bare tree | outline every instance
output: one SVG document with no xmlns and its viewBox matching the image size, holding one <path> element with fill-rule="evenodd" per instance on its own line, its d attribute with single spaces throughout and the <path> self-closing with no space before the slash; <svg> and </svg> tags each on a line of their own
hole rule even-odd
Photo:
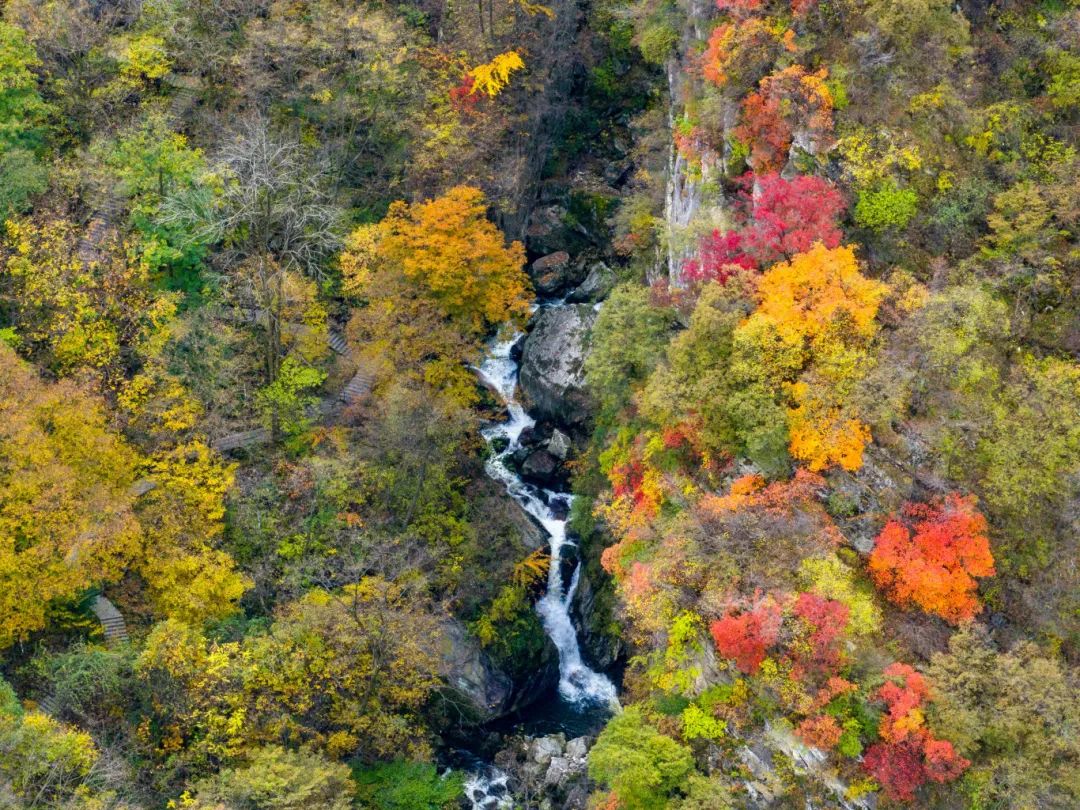
<svg viewBox="0 0 1080 810">
<path fill-rule="evenodd" d="M 222 246 L 217 261 L 251 315 L 265 330 L 264 358 L 267 383 L 276 380 L 283 355 L 282 334 L 290 304 L 288 277 L 294 272 L 321 279 L 327 258 L 340 248 L 343 222 L 342 211 L 333 198 L 334 183 L 328 168 L 295 140 L 275 137 L 261 117 L 250 122 L 220 150 L 215 166 L 224 183 L 219 193 L 212 195 L 203 189 L 169 198 L 164 207 L 163 220 L 184 227 L 192 241 Z"/>
</svg>

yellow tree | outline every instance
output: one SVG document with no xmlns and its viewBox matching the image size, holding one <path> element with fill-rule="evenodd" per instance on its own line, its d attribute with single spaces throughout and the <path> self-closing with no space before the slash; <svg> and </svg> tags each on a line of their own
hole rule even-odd
<svg viewBox="0 0 1080 810">
<path fill-rule="evenodd" d="M 132 247 L 109 238 L 95 249 L 93 258 L 78 256 L 79 231 L 62 218 L 42 221 L 12 220 L 6 223 L 6 243 L 0 255 L 0 283 L 8 301 L 10 316 L 32 357 L 60 375 L 88 368 L 102 370 L 111 381 L 116 382 L 133 355 L 142 358 L 154 355 L 168 334 L 167 328 L 175 312 L 176 296 L 157 289 L 146 262 L 134 257 Z"/>
<path fill-rule="evenodd" d="M 438 674 L 439 624 L 432 609 L 414 591 L 376 577 L 366 577 L 333 593 L 317 588 L 283 607 L 267 633 L 250 635 L 242 642 L 212 641 L 199 628 L 174 619 L 160 623 L 151 632 L 136 667 L 137 676 L 155 693 L 154 722 L 145 728 L 156 750 L 184 759 L 195 772 L 214 762 L 234 757 L 254 743 L 311 743 L 335 757 L 359 754 L 366 759 L 393 758 L 426 759 L 432 750 L 421 710 L 440 683 Z"/>
<path fill-rule="evenodd" d="M 45 625 L 47 608 L 51 600 L 70 598 L 96 583 L 117 578 L 140 549 L 140 529 L 133 513 L 132 483 L 135 479 L 137 456 L 121 439 L 108 430 L 102 403 L 70 382 L 46 383 L 5 344 L 0 343 L 0 649 Z"/>
<path fill-rule="evenodd" d="M 201 441 L 193 441 L 154 455 L 146 465 L 148 475 L 155 485 L 138 503 L 137 515 L 146 537 L 145 553 L 140 557 L 138 569 L 147 583 L 150 598 L 158 612 L 170 617 L 192 622 L 224 617 L 236 611 L 238 600 L 252 583 L 238 572 L 230 555 L 215 546 L 223 534 L 225 510 L 224 499 L 234 480 L 235 465 L 228 464 Z"/>
<path fill-rule="evenodd" d="M 515 51 L 509 51 L 495 57 L 491 62 L 479 65 L 470 70 L 468 74 L 473 80 L 472 92 L 484 92 L 490 97 L 496 96 L 507 86 L 511 74 L 518 70 L 524 69 L 525 65 L 519 54 Z"/>
<path fill-rule="evenodd" d="M 836 463 L 851 471 L 861 466 L 863 449 L 870 440 L 870 431 L 854 411 L 852 396 L 857 382 L 864 378 L 873 360 L 868 348 L 878 331 L 876 313 L 888 286 L 861 275 L 852 247 L 825 248 L 820 242 L 808 251 L 772 267 L 761 278 L 758 289 L 760 304 L 748 320 L 737 329 L 736 341 L 751 344 L 766 362 L 773 386 L 779 389 L 788 406 L 788 421 L 791 455 L 816 471 Z"/>
</svg>

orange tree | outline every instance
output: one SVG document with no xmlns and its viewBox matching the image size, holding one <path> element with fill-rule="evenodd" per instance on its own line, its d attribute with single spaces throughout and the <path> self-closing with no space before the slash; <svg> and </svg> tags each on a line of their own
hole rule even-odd
<svg viewBox="0 0 1080 810">
<path fill-rule="evenodd" d="M 982 608 L 976 593 L 976 578 L 991 576 L 996 572 L 986 533 L 988 523 L 975 507 L 975 500 L 951 494 L 944 501 L 933 504 L 906 504 L 901 515 L 890 520 L 877 537 L 869 562 L 870 571 L 876 583 L 899 605 L 915 605 L 955 624 L 972 617 Z"/>
<path fill-rule="evenodd" d="M 507 245 L 502 233 L 487 218 L 483 193 L 475 188 L 459 185 L 436 199 L 410 204 L 400 201 L 392 204 L 385 218 L 377 225 L 363 226 L 354 231 L 341 258 L 345 291 L 365 304 L 355 318 L 351 332 L 373 354 L 396 358 L 403 373 L 417 372 L 430 383 L 464 393 L 469 386 L 463 364 L 476 354 L 479 339 L 491 328 L 508 321 L 522 322 L 527 315 L 532 292 L 524 270 L 525 254 L 520 241 Z"/>
<path fill-rule="evenodd" d="M 861 466 L 863 449 L 870 439 L 869 428 L 858 418 L 852 397 L 855 388 L 872 364 L 871 346 L 878 329 L 875 315 L 888 287 L 861 275 L 852 247 L 827 248 L 820 244 L 766 271 L 758 285 L 759 306 L 735 332 L 733 369 L 750 382 L 762 385 L 787 406 L 789 453 L 815 471 L 836 464 L 853 471 Z"/>
</svg>

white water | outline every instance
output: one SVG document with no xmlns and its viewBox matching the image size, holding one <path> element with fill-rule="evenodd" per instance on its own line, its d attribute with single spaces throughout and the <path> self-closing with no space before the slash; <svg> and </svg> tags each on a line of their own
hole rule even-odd
<svg viewBox="0 0 1080 810">
<path fill-rule="evenodd" d="M 536 424 L 515 398 L 519 368 L 510 356 L 511 348 L 519 335 L 515 335 L 508 340 L 495 342 L 491 347 L 487 358 L 478 370 L 479 375 L 500 395 L 510 415 L 507 421 L 489 425 L 480 432 L 489 444 L 503 437 L 508 441 L 507 447 L 489 458 L 485 469 L 491 477 L 504 485 L 508 493 L 543 526 L 549 537 L 550 555 L 547 590 L 536 606 L 545 629 L 558 651 L 560 671 L 559 692 L 569 702 L 583 705 L 588 704 L 617 705 L 616 687 L 607 677 L 592 670 L 583 662 L 575 630 L 570 617 L 570 608 L 579 579 L 581 564 L 576 565 L 569 587 L 564 590 L 561 574 L 561 549 L 573 545 L 566 535 L 566 520 L 558 518 L 548 504 L 560 503 L 568 511 L 572 502 L 571 494 L 536 489 L 520 479 L 504 462 L 520 447 L 519 439 L 523 430 Z"/>
<path fill-rule="evenodd" d="M 509 792 L 507 783 L 509 778 L 507 774 L 494 766 L 488 766 L 469 775 L 464 784 L 464 793 L 474 810 L 508 810 L 513 807 L 513 800 Z"/>
</svg>

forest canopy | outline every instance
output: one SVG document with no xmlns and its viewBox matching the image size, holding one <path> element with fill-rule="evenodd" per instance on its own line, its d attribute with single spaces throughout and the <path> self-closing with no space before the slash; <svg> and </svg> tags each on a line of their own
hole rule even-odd
<svg viewBox="0 0 1080 810">
<path fill-rule="evenodd" d="M 16 810 L 350 810 L 712 810 L 775 807 L 1015 810 L 1080 807 L 1080 191 L 1080 4 L 1075 0 L 480 0 L 475 4 L 325 0 L 6 0 L 0 11 L 0 807 Z"/>
</svg>

